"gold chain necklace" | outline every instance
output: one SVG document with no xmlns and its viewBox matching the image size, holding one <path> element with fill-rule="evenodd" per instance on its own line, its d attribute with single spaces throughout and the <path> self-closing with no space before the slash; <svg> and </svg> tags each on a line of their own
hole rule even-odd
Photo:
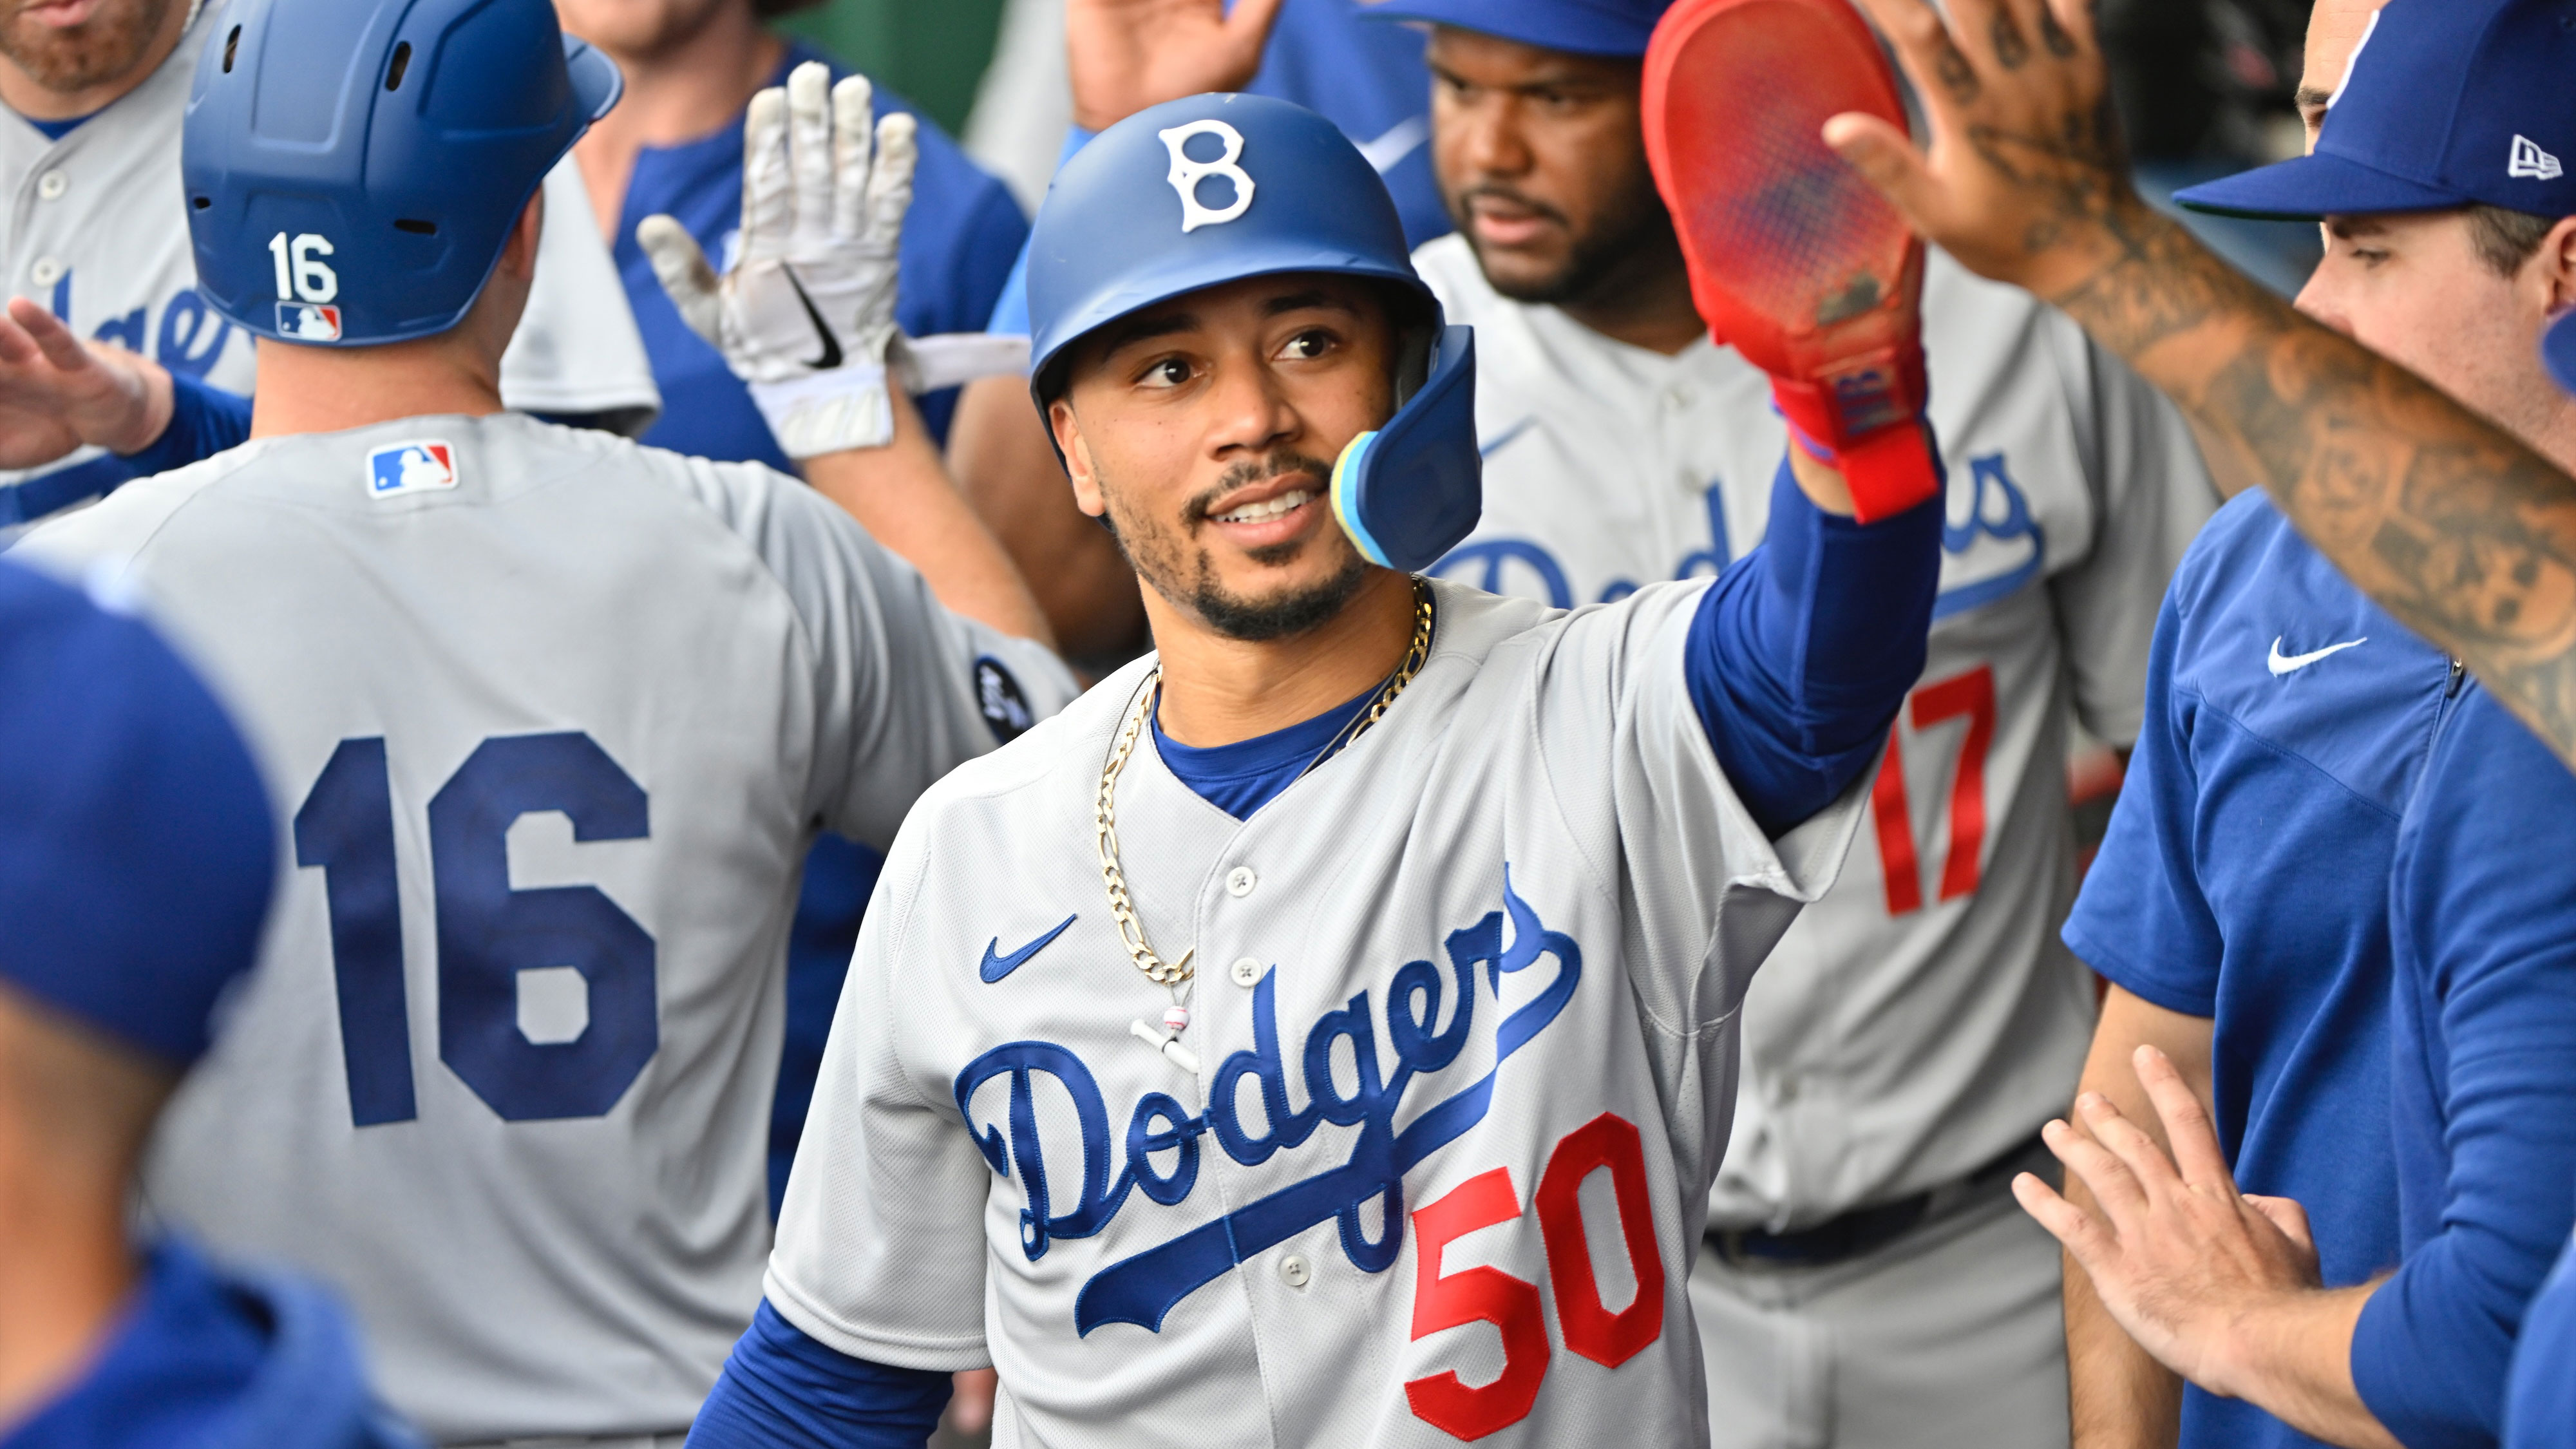
<svg viewBox="0 0 2576 1449">
<path fill-rule="evenodd" d="M 1146 678 L 1104 765 L 1096 802 L 1096 844 L 1111 913 L 1134 964 L 1149 980 L 1176 989 L 1191 979 L 1194 946 L 1173 963 L 1161 961 L 1148 944 L 1121 866 L 1115 816 L 1115 791 L 1120 775 L 1137 747 L 1159 699 L 1161 677 L 1159 664 Z M 1334 737 L 1301 772 L 1300 778 L 1377 723 L 1427 662 L 1435 621 L 1433 593 L 1426 579 L 1414 578 L 1415 625 L 1409 650 L 1370 708 Z"/>
</svg>

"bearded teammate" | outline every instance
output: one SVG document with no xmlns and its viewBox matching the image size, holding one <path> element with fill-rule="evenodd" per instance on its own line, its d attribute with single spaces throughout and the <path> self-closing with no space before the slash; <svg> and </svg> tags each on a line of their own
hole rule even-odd
<svg viewBox="0 0 2576 1449">
<path fill-rule="evenodd" d="M 1770 543 L 1717 583 L 1667 584 L 1577 615 L 1404 575 L 1442 554 L 1476 516 L 1471 334 L 1441 325 L 1375 171 L 1330 122 L 1282 102 L 1240 95 L 1188 97 L 1129 117 L 1068 162 L 1036 224 L 1030 280 L 1038 395 L 1086 510 L 1107 518 L 1143 578 L 1160 648 L 1042 727 L 930 791 L 896 843 L 850 974 L 758 1316 L 692 1435 L 718 1446 L 829 1438 L 919 1410 L 941 1372 L 990 1361 L 1001 1371 L 996 1443 L 1694 1443 L 1708 1428 L 1684 1288 L 1734 1096 L 1736 1011 L 1751 970 L 1840 860 L 1891 711 L 1920 666 L 1938 546 L 1929 504 L 1860 527 L 1839 477 L 1800 459 Z"/>
<path fill-rule="evenodd" d="M 0 324 L 0 462 L 23 471 L 0 473 L 0 539 L 10 529 L 106 493 L 126 480 L 203 456 L 190 427 L 238 442 L 238 425 L 197 423 L 191 409 L 226 405 L 199 387 L 246 393 L 254 380 L 254 338 L 209 307 L 196 288 L 178 172 L 181 115 L 200 53 L 239 24 L 226 0 L 96 0 L 77 6 L 0 0 L 0 97 L 17 121 L 0 120 L 0 181 L 16 198 L 0 240 L 0 289 L 23 299 Z M 661 403 L 613 267 L 592 225 L 578 173 L 567 164 L 545 187 L 557 225 L 548 228 L 530 312 L 505 361 L 502 391 L 512 407 L 634 431 L 652 420 Z M 89 375 L 64 380 L 58 363 L 80 364 L 83 339 L 123 350 L 88 361 Z M 353 5 L 335 12 L 337 26 L 362 12 Z M 305 299 L 324 309 L 336 299 L 319 293 Z M 36 352 L 37 339 L 54 344 L 52 359 Z"/>
<path fill-rule="evenodd" d="M 1072 693 L 1045 650 L 942 611 L 931 590 L 1009 633 L 1043 632 L 1023 588 L 943 478 L 918 420 L 884 384 L 897 236 L 914 155 L 908 118 L 889 118 L 872 153 L 864 102 L 818 113 L 771 91 L 756 103 L 747 258 L 709 298 L 741 364 L 789 391 L 782 442 L 922 566 L 916 574 L 814 489 L 755 465 L 714 465 L 502 412 L 495 376 L 535 266 L 541 180 L 618 91 L 614 66 L 561 34 L 547 0 L 240 0 L 235 66 L 210 49 L 189 112 L 184 176 L 208 303 L 261 340 L 256 441 L 39 529 L 21 550 L 54 568 L 122 571 L 236 707 L 268 771 L 293 848 L 262 968 L 216 1054 L 176 1100 L 145 1169 L 151 1209 L 227 1254 L 296 1263 L 336 1280 L 360 1310 L 387 1396 L 446 1444 L 567 1436 L 629 1445 L 683 1432 L 756 1304 L 767 1234 L 763 1160 L 797 867 L 818 829 L 882 844 L 925 785 Z M 305 268 L 334 267 L 341 346 L 286 343 L 271 251 L 276 238 Z M 849 364 L 828 374 L 770 364 L 827 347 Z"/>
</svg>

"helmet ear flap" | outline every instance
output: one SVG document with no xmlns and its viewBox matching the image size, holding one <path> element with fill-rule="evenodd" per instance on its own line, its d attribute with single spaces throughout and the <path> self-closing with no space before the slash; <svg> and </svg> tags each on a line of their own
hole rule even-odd
<svg viewBox="0 0 2576 1449">
<path fill-rule="evenodd" d="M 1474 424 L 1475 360 L 1473 328 L 1443 327 L 1431 352 L 1427 378 L 1383 429 L 1355 437 L 1336 464 L 1330 492 L 1336 518 L 1364 557 L 1382 566 L 1413 574 L 1431 568 L 1474 529 L 1481 516 L 1481 458 Z"/>
</svg>

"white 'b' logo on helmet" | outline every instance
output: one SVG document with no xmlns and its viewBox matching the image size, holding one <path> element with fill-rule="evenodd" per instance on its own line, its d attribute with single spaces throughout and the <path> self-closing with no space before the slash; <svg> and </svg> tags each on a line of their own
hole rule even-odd
<svg viewBox="0 0 2576 1449">
<path fill-rule="evenodd" d="M 1169 182 L 1179 194 L 1183 205 L 1183 231 L 1187 233 L 1205 225 L 1229 223 L 1243 216 L 1252 201 L 1256 184 L 1239 164 L 1246 143 L 1236 128 L 1216 120 L 1202 120 L 1158 132 L 1170 155 Z M 1223 177 L 1232 183 L 1235 199 L 1222 209 L 1209 209 L 1198 200 L 1199 185 L 1211 177 Z M 1215 161 L 1202 163 L 1189 158 L 1184 149 L 1188 141 L 1203 134 L 1220 138 L 1224 146 Z"/>
</svg>

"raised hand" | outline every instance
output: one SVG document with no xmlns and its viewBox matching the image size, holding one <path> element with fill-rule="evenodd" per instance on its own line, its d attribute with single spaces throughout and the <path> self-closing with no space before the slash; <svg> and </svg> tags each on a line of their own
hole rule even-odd
<svg viewBox="0 0 2576 1449">
<path fill-rule="evenodd" d="M 1066 28 L 1076 124 L 1096 133 L 1149 106 L 1203 92 L 1240 90 L 1251 82 L 1284 0 L 1239 0 L 1229 16 L 1223 0 L 1067 0 Z"/>
<path fill-rule="evenodd" d="M 1984 276 L 2022 286 L 2057 302 L 2121 261 L 2139 259 L 2178 229 L 2143 203 L 2132 184 L 2087 0 L 1951 0 L 1948 20 L 1922 0 L 1859 0 L 1892 42 L 1930 117 L 1932 137 L 1928 155 L 1883 121 L 1860 114 L 1834 117 L 1825 129 L 1826 141 L 1880 188 L 1920 233 Z"/>
<path fill-rule="evenodd" d="M 104 344 L 85 344 L 48 310 L 28 298 L 15 298 L 0 318 L 0 468 L 34 468 L 53 462 L 87 444 L 122 453 L 139 452 L 158 438 L 171 417 L 172 401 L 168 373 L 142 357 Z"/>
<path fill-rule="evenodd" d="M 662 285 L 689 326 L 724 354 L 792 458 L 885 445 L 894 435 L 894 413 L 886 374 L 900 335 L 894 316 L 901 236 L 917 159 L 916 123 L 900 112 L 875 121 L 871 146 L 872 89 L 863 77 L 850 76 L 834 87 L 824 64 L 798 66 L 787 86 L 755 95 L 746 123 L 746 163 L 739 257 L 721 278 L 676 218 L 655 215 L 639 224 L 638 237 Z"/>
</svg>

